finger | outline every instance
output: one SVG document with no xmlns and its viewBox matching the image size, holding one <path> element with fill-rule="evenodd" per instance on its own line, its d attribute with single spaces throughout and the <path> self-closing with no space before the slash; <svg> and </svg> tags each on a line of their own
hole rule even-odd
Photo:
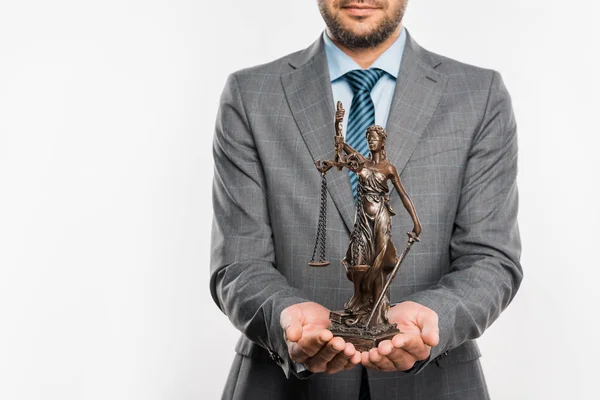
<svg viewBox="0 0 600 400">
<path fill-rule="evenodd" d="M 399 334 L 392 339 L 392 343 L 394 348 L 400 348 L 406 351 L 419 358 L 424 357 L 426 358 L 429 352 L 430 347 L 424 343 L 420 335 L 412 334 Z"/>
<path fill-rule="evenodd" d="M 295 361 L 304 363 L 308 359 L 314 356 L 332 336 L 331 332 L 327 330 L 316 330 L 311 333 L 304 331 L 302 336 L 296 343 L 288 341 L 288 350 L 291 358 Z"/>
<path fill-rule="evenodd" d="M 417 360 L 417 358 L 410 353 L 405 350 L 401 348 L 396 348 L 394 347 L 392 351 L 386 356 L 389 361 L 394 365 L 394 370 L 405 371 L 413 367 Z"/>
<path fill-rule="evenodd" d="M 284 332 L 284 338 L 292 342 L 297 342 L 302 336 L 303 331 L 301 322 L 298 313 L 291 312 L 286 309 L 281 313 L 280 320 L 280 324 Z"/>
<path fill-rule="evenodd" d="M 303 363 L 310 357 L 303 349 L 298 343 L 290 342 L 288 340 L 288 352 L 290 355 L 291 359 L 297 362 Z"/>
<path fill-rule="evenodd" d="M 383 358 L 383 356 L 379 354 L 379 353 L 376 348 L 371 348 L 368 353 L 369 357 L 369 361 L 376 364 L 377 363 Z"/>
<path fill-rule="evenodd" d="M 392 363 L 387 364 L 382 366 L 381 360 L 381 358 L 379 363 L 373 363 L 370 359 L 370 353 L 372 352 L 368 351 L 370 352 L 362 352 L 361 355 L 361 362 L 363 366 L 372 369 L 379 371 L 393 371 L 394 367 Z"/>
<path fill-rule="evenodd" d="M 361 352 L 361 364 L 365 367 L 370 368 L 375 370 L 379 370 L 379 367 L 369 361 L 369 352 L 363 352 L 365 351 Z"/>
<path fill-rule="evenodd" d="M 354 345 L 351 343 L 345 343 L 345 348 L 344 346 L 343 354 L 349 359 L 354 356 L 357 352 L 355 349 Z"/>
<path fill-rule="evenodd" d="M 369 351 L 369 362 L 377 366 L 378 369 L 384 371 L 391 371 L 395 369 L 394 364 L 389 360 L 387 356 L 384 356 L 379 353 L 377 348 L 374 348 Z"/>
<path fill-rule="evenodd" d="M 369 352 L 367 352 L 363 351 L 362 353 L 361 351 L 361 362 L 364 366 L 366 363 L 370 363 L 369 358 Z"/>
<path fill-rule="evenodd" d="M 357 365 L 361 363 L 361 358 L 362 360 L 361 353 L 362 352 L 356 351 L 352 357 L 350 358 L 348 363 L 344 369 L 347 370 L 353 368 Z"/>
<path fill-rule="evenodd" d="M 419 313 L 417 317 L 417 323 L 421 330 L 421 336 L 424 343 L 432 347 L 436 346 L 439 342 L 439 323 L 438 314 L 431 310 L 428 312 Z"/>
<path fill-rule="evenodd" d="M 361 352 L 355 349 L 354 345 L 350 343 L 347 343 L 346 346 L 345 354 L 347 354 L 352 353 L 352 354 L 349 359 L 347 364 L 344 369 L 347 370 L 352 368 L 361 363 Z"/>
<path fill-rule="evenodd" d="M 307 335 L 305 334 L 298 342 L 305 354 L 311 357 L 315 356 L 333 337 L 332 332 L 327 329 L 319 329 Z"/>
<path fill-rule="evenodd" d="M 421 336 L 414 334 L 398 334 L 393 337 L 392 340 L 393 347 L 396 349 L 401 349 L 409 353 L 415 358 L 419 360 L 424 360 L 429 356 L 430 352 L 430 347 L 423 342 Z"/>
<path fill-rule="evenodd" d="M 386 356 L 390 354 L 394 348 L 394 347 L 391 340 L 385 340 L 381 342 L 380 342 L 377 348 L 378 352 L 383 356 Z"/>
<path fill-rule="evenodd" d="M 345 349 L 345 343 L 343 339 L 339 337 L 335 337 L 330 341 L 319 351 L 314 356 L 307 359 L 305 363 L 309 369 L 313 372 L 324 372 L 328 370 L 328 365 L 338 354 L 342 354 Z M 339 368 L 343 368 L 343 364 L 342 366 Z M 338 364 L 340 361 L 338 359 Z"/>
<path fill-rule="evenodd" d="M 345 347 L 345 343 L 343 339 L 339 337 L 334 337 L 324 346 L 322 348 L 313 358 L 318 359 L 326 363 L 332 361 L 334 357 L 341 353 L 343 354 Z"/>
<path fill-rule="evenodd" d="M 353 347 L 350 343 L 346 343 L 343 351 L 337 354 L 327 365 L 326 372 L 332 374 L 340 371 L 345 369 L 349 363 L 352 368 L 355 365 L 350 362 L 350 359 L 354 356 L 356 352 Z"/>
<path fill-rule="evenodd" d="M 325 372 L 329 374 L 333 374 L 341 371 L 344 370 L 349 363 L 348 361 L 349 361 L 347 357 L 343 355 L 343 352 L 335 356 L 332 361 L 328 363 L 326 367 Z"/>
<path fill-rule="evenodd" d="M 352 355 L 349 360 L 351 364 L 356 365 L 360 364 L 361 362 L 361 352 L 357 350 L 356 350 L 355 346 L 351 343 L 347 343 L 347 346 L 346 344 L 347 349 L 350 348 L 349 352 L 352 352 Z"/>
<path fill-rule="evenodd" d="M 374 364 L 368 361 L 362 363 L 363 367 L 369 368 L 372 369 L 379 371 L 380 371 L 380 368 Z"/>
</svg>

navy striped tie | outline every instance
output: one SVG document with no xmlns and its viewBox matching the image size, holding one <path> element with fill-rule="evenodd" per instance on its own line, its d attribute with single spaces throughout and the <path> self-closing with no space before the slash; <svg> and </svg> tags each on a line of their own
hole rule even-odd
<svg viewBox="0 0 600 400">
<path fill-rule="evenodd" d="M 346 142 L 353 148 L 362 154 L 367 157 L 369 153 L 368 145 L 365 134 L 367 127 L 375 124 L 375 107 L 370 95 L 372 89 L 384 73 L 381 69 L 375 68 L 366 70 L 354 70 L 347 72 L 344 76 L 346 80 L 350 85 L 354 93 L 348 118 L 346 133 Z M 349 171 L 351 187 L 355 201 L 357 197 L 357 188 L 358 178 L 354 172 Z"/>
</svg>

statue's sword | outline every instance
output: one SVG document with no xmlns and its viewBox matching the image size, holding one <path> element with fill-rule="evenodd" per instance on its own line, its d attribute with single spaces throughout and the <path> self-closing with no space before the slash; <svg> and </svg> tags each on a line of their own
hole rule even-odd
<svg viewBox="0 0 600 400">
<path fill-rule="evenodd" d="M 401 263 L 412 246 L 415 242 L 420 240 L 414 237 L 409 234 L 409 238 L 407 243 L 403 251 L 399 257 L 378 299 L 373 308 L 368 320 L 365 325 L 366 328 L 368 328 L 372 320 L 377 309 L 384 297 L 388 289 L 398 270 Z"/>
</svg>

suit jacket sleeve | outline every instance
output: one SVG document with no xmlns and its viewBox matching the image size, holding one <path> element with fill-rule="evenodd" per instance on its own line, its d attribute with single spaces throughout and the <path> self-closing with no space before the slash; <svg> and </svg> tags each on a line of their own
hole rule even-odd
<svg viewBox="0 0 600 400">
<path fill-rule="evenodd" d="M 221 98 L 216 124 L 213 146 L 214 168 L 213 191 L 213 208 L 214 212 L 211 237 L 210 288 L 213 299 L 237 329 L 253 341 L 268 350 L 274 360 L 280 363 L 287 377 L 293 369 L 279 320 L 281 312 L 288 306 L 308 300 L 300 290 L 292 287 L 277 269 L 267 201 L 265 177 L 235 75 L 233 73 L 228 79 Z"/>
<path fill-rule="evenodd" d="M 516 125 L 509 95 L 499 73 L 493 72 L 485 113 L 471 145 L 450 244 L 451 265 L 448 273 L 435 285 L 423 291 L 417 292 L 405 299 L 419 303 L 437 312 L 439 318 L 440 338 L 439 345 L 433 348 L 429 360 L 433 360 L 441 354 L 458 346 L 468 340 L 479 337 L 509 304 L 517 291 L 522 279 L 522 271 L 519 260 L 521 247 L 517 219 L 518 198 L 517 189 L 517 142 Z M 423 362 L 413 372 L 417 373 L 424 368 L 427 362 Z"/>
</svg>

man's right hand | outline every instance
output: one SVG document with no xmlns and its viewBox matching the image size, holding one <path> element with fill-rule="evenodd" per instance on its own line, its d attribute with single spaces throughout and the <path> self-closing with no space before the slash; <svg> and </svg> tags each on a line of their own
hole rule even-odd
<svg viewBox="0 0 600 400">
<path fill-rule="evenodd" d="M 310 372 L 320 372 L 333 373 L 352 368 L 361 362 L 361 353 L 356 351 L 352 343 L 346 343 L 341 337 L 333 337 L 332 332 L 328 330 L 330 310 L 314 302 L 305 302 L 290 306 L 281 313 L 280 322 L 288 347 L 288 351 L 292 360 L 303 363 Z"/>
</svg>

